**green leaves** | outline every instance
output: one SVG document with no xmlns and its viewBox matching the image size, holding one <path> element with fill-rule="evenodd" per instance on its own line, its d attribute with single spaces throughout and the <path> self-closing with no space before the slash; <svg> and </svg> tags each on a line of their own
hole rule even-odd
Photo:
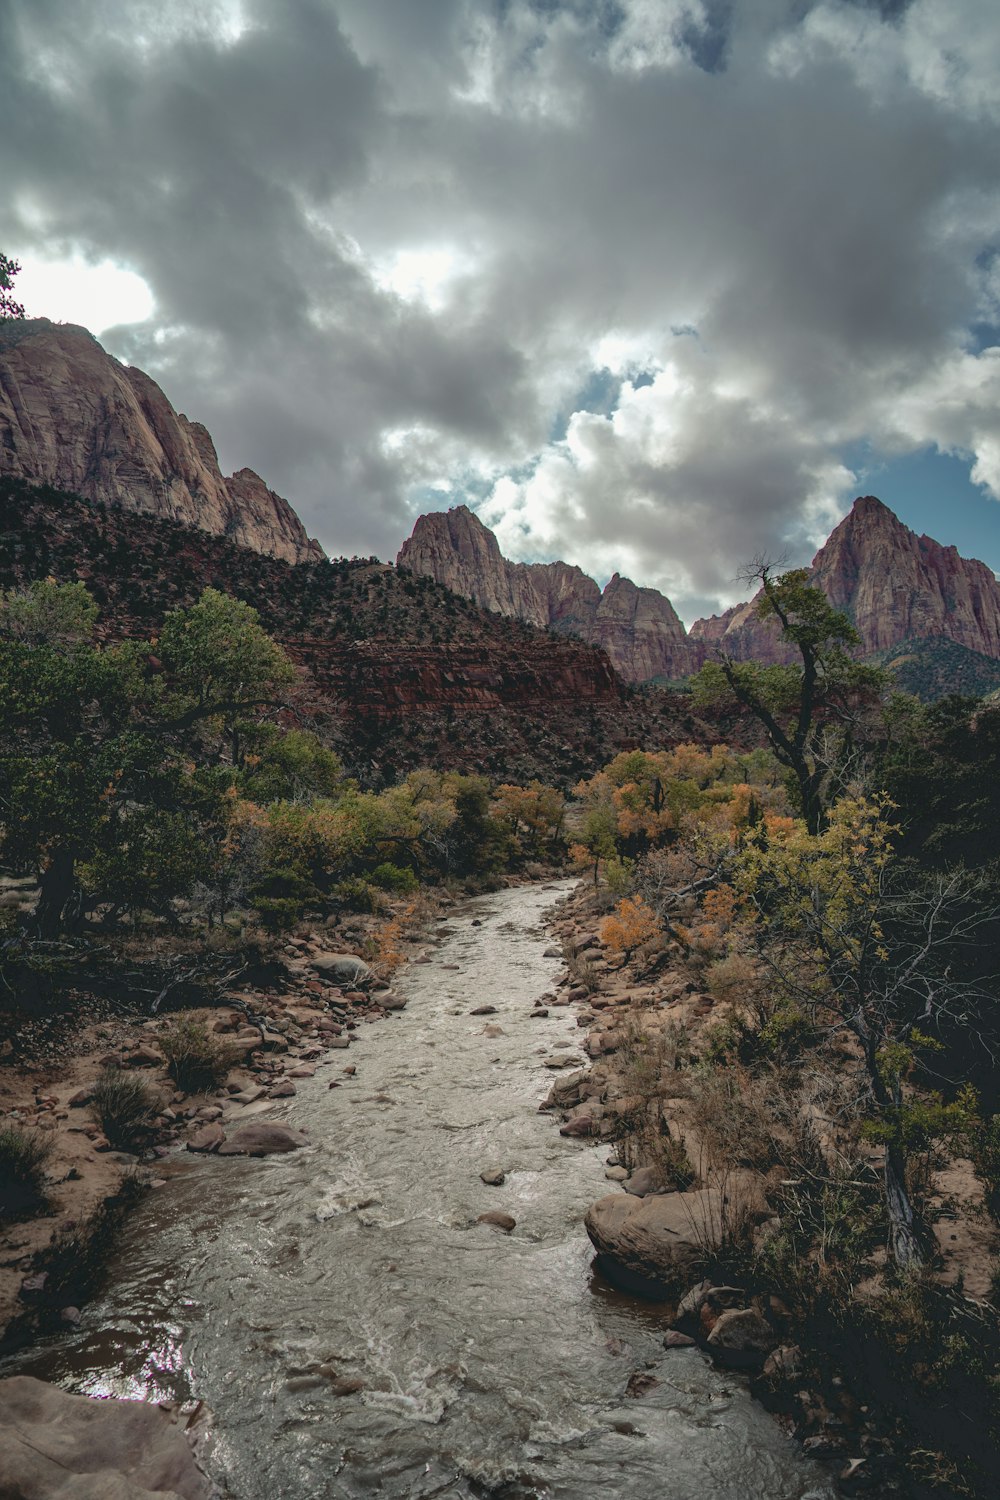
<svg viewBox="0 0 1000 1500">
<path fill-rule="evenodd" d="M 273 698 L 281 687 L 295 680 L 295 670 L 282 649 L 261 628 L 257 611 L 242 601 L 208 587 L 194 607 L 172 611 L 166 618 L 158 644 L 158 654 L 177 689 L 202 705 L 210 704 L 250 706 Z"/>
</svg>

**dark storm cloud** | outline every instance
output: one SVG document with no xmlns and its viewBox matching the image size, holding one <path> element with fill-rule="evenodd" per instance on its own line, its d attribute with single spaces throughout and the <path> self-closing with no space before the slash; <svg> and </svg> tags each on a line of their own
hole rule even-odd
<svg viewBox="0 0 1000 1500">
<path fill-rule="evenodd" d="M 6 187 L 0 243 L 20 254 L 74 248 L 139 270 L 158 299 L 152 323 L 118 330 L 104 340 L 158 377 L 175 404 L 208 424 L 229 467 L 250 463 L 293 501 L 330 548 L 392 554 L 410 525 L 409 497 L 447 480 L 456 499 L 496 487 L 483 512 L 522 555 L 566 555 L 605 575 L 617 566 L 669 588 L 693 609 L 727 591 L 739 561 L 762 547 L 805 555 L 850 494 L 839 452 L 862 437 L 891 452 L 935 442 L 977 455 L 977 480 L 1000 489 L 997 370 L 968 349 L 971 324 L 997 316 L 999 286 L 983 251 L 1000 236 L 995 98 L 1000 26 L 986 2 L 957 37 L 944 1 L 646 0 L 310 0 L 158 6 L 138 0 L 0 0 L 0 175 Z M 574 394 L 596 383 L 620 393 L 614 409 L 572 420 L 560 441 Z"/>
</svg>

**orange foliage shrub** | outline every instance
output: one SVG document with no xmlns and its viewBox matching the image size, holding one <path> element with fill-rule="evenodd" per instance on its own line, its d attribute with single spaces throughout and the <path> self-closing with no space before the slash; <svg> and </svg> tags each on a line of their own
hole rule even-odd
<svg viewBox="0 0 1000 1500">
<path fill-rule="evenodd" d="M 641 897 L 623 899 L 619 902 L 616 913 L 604 919 L 599 930 L 600 939 L 613 953 L 623 953 L 627 959 L 642 944 L 659 935 L 660 929 L 656 916 Z"/>
</svg>

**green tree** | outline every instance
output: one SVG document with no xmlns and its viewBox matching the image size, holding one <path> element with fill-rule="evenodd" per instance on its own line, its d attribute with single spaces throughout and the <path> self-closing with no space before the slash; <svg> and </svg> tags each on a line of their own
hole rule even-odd
<svg viewBox="0 0 1000 1500">
<path fill-rule="evenodd" d="M 12 292 L 15 277 L 21 270 L 20 264 L 0 251 L 0 319 L 23 319 L 25 315 L 25 307 L 14 299 Z"/>
<path fill-rule="evenodd" d="M 180 700 L 176 706 L 176 727 L 183 728 L 212 718 L 218 721 L 228 739 L 234 766 L 242 763 L 242 734 L 246 717 L 265 709 L 279 709 L 285 704 L 283 690 L 295 680 L 295 670 L 283 650 L 260 626 L 258 612 L 245 602 L 207 587 L 194 607 L 173 610 L 167 615 L 156 647 L 166 672 L 169 684 Z"/>
<path fill-rule="evenodd" d="M 860 641 L 848 617 L 831 605 L 821 590 L 809 584 L 806 570 L 793 570 L 774 578 L 768 563 L 759 560 L 743 576 L 761 585 L 756 604 L 757 618 L 777 620 L 781 639 L 798 660 L 777 665 L 735 661 L 725 656 L 707 664 L 693 680 L 696 701 L 740 704 L 760 722 L 776 759 L 792 774 L 809 833 L 816 834 L 823 828 L 830 803 L 853 760 L 860 709 L 875 700 L 886 682 L 884 673 L 853 660 L 849 653 Z"/>
<path fill-rule="evenodd" d="M 255 611 L 209 589 L 191 609 L 175 611 L 167 620 L 157 657 L 149 643 L 129 642 L 104 650 L 91 640 L 97 610 L 81 585 L 46 582 L 0 600 L 0 855 L 17 868 L 33 869 L 41 885 L 35 927 L 47 937 L 81 915 L 87 898 L 121 903 L 130 881 L 134 887 L 130 905 L 143 898 L 159 907 L 205 872 L 198 841 L 223 827 L 218 804 L 227 787 L 199 774 L 198 762 L 219 756 L 211 741 L 230 745 L 245 717 L 281 706 L 275 695 L 295 675 L 289 662 L 258 625 Z"/>
</svg>

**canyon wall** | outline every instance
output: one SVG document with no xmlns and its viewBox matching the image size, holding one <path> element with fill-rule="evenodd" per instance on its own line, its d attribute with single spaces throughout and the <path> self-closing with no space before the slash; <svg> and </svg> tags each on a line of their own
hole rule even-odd
<svg viewBox="0 0 1000 1500">
<path fill-rule="evenodd" d="M 84 328 L 38 320 L 0 322 L 0 472 L 82 495 L 88 499 L 196 527 L 262 553 L 295 563 L 323 557 L 319 544 L 310 540 L 290 505 L 246 467 L 228 478 L 222 476 L 212 438 L 203 426 L 176 412 L 156 383 L 139 369 L 120 364 Z"/>
</svg>

